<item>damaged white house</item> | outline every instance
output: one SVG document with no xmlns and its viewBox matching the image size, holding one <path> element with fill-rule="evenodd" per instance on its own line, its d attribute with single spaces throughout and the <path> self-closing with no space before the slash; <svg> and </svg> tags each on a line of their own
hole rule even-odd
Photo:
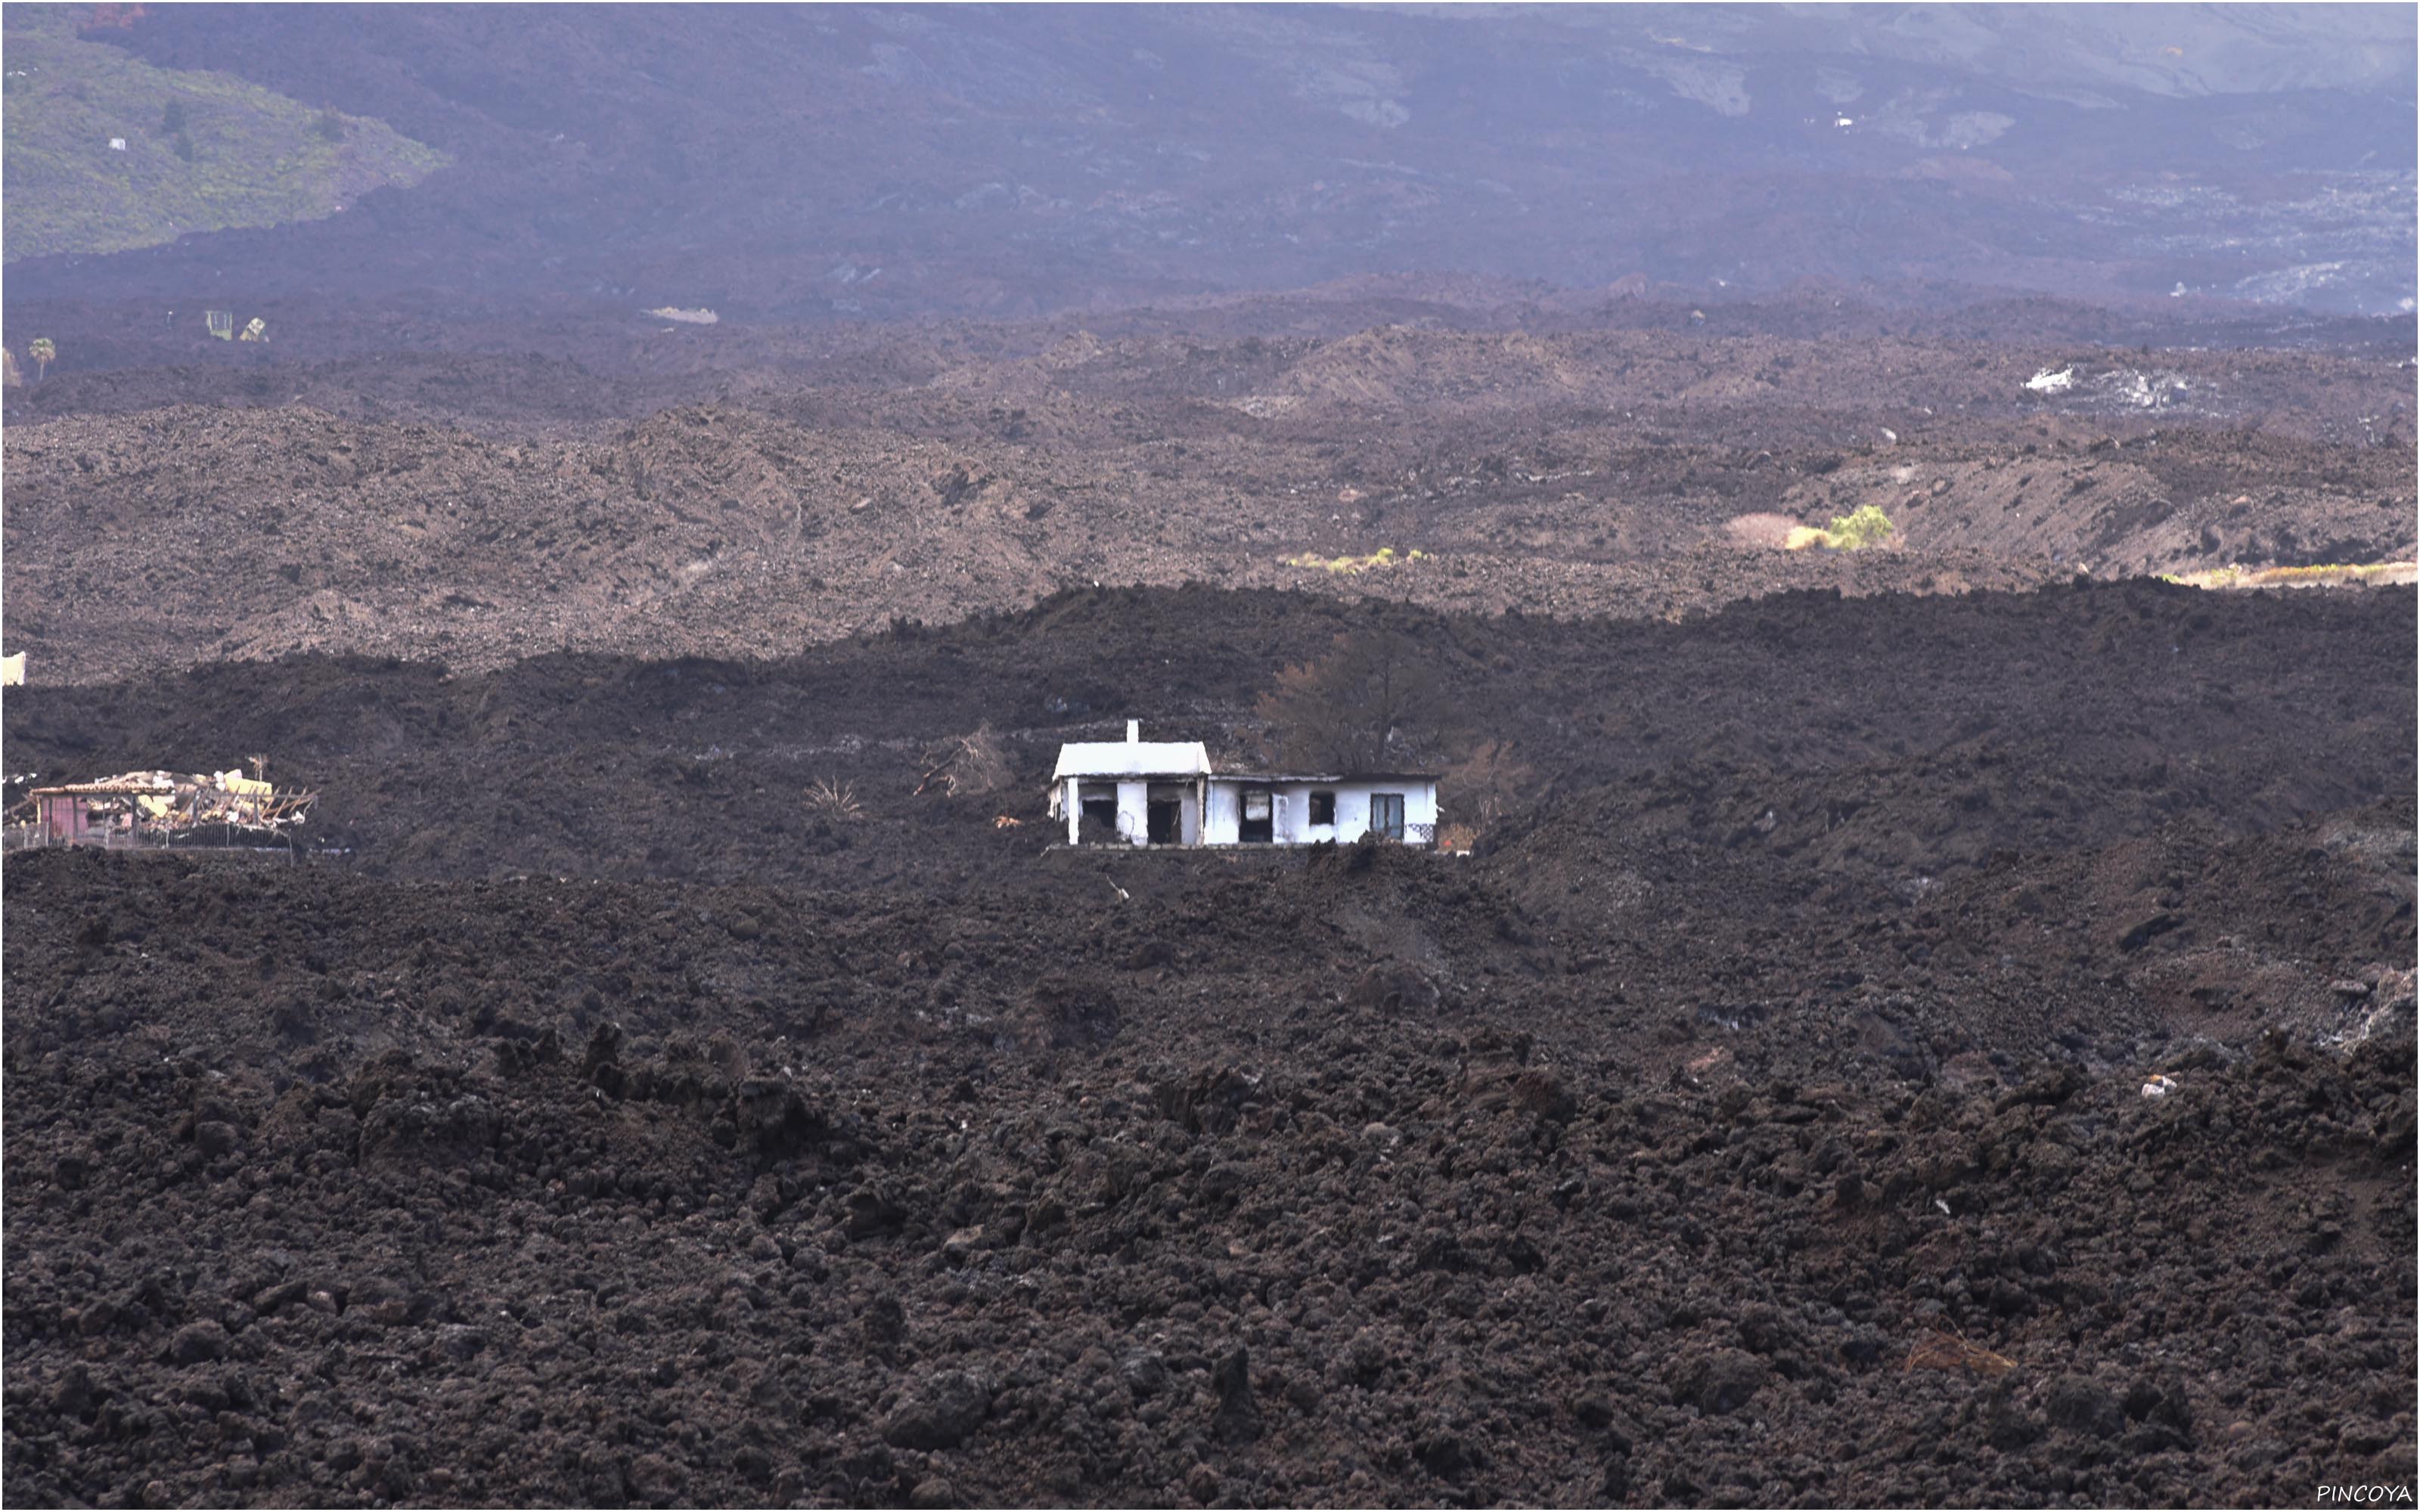
<svg viewBox="0 0 2420 1512">
<path fill-rule="evenodd" d="M 1051 786 L 1050 817 L 1064 822 L 1070 845 L 1190 846 L 1289 845 L 1357 841 L 1365 834 L 1409 845 L 1435 845 L 1437 821 L 1436 773 L 1295 774 L 1214 772 L 1202 742 L 1143 742 L 1137 720 L 1128 722 L 1126 741 L 1063 744 Z"/>
</svg>

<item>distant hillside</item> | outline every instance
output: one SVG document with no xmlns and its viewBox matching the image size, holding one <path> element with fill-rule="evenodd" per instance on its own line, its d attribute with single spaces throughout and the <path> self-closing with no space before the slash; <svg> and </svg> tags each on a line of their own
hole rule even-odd
<svg viewBox="0 0 2420 1512">
<path fill-rule="evenodd" d="M 287 98 L 372 116 L 445 153 L 453 166 L 409 193 L 372 195 L 352 213 L 243 238 L 193 239 L 70 269 L 51 258 L 12 267 L 10 301 L 157 300 L 240 282 L 251 295 L 557 301 L 594 308 L 711 307 L 726 323 L 1111 309 L 1206 293 L 1297 287 L 1375 274 L 1469 274 L 1590 290 L 1637 280 L 1685 286 L 1706 306 L 1823 279 L 1866 290 L 2006 289 L 2136 307 L 2183 297 L 2370 316 L 2412 310 L 2415 178 L 2412 8 L 2382 6 L 1580 7 L 176 5 L 85 35 L 155 69 L 225 70 Z"/>
<path fill-rule="evenodd" d="M 89 7 L 8 6 L 5 15 L 5 256 L 10 261 L 52 254 L 113 252 L 165 243 L 188 232 L 275 225 L 333 216 L 372 188 L 416 183 L 447 160 L 375 120 L 314 109 L 224 72 L 166 70 L 76 33 Z"/>
</svg>

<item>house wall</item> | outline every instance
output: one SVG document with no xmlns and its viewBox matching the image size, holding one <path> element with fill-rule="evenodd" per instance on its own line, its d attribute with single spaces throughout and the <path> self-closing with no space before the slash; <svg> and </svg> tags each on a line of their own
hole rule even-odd
<svg viewBox="0 0 2420 1512">
<path fill-rule="evenodd" d="M 1357 841 L 1370 829 L 1371 795 L 1380 792 L 1404 794 L 1407 842 L 1433 842 L 1437 817 L 1435 783 L 1427 781 L 1324 783 L 1282 783 L 1274 785 L 1273 842 L 1286 844 Z M 1203 784 L 1132 779 L 1065 779 L 1062 795 L 1068 844 L 1080 843 L 1081 797 L 1085 789 L 1116 788 L 1120 840 L 1138 846 L 1148 843 L 1148 805 L 1154 791 L 1180 801 L 1180 844 L 1230 845 L 1239 843 L 1243 789 L 1271 785 L 1212 778 Z M 1336 822 L 1331 825 L 1312 825 L 1309 821 L 1311 794 L 1316 790 L 1336 794 Z M 1201 795 L 1206 787 L 1206 808 Z"/>
<path fill-rule="evenodd" d="M 1237 787 L 1213 779 L 1207 785 L 1207 804 L 1202 830 L 1202 843 L 1214 845 L 1237 843 L 1240 816 L 1240 798 Z"/>
<path fill-rule="evenodd" d="M 1432 782 L 1287 783 L 1274 785 L 1273 838 L 1276 843 L 1302 844 L 1324 841 L 1356 841 L 1370 829 L 1371 795 L 1380 792 L 1404 794 L 1407 841 L 1416 838 L 1416 826 L 1427 826 L 1419 832 L 1433 841 L 1437 813 L 1435 784 Z M 1264 786 L 1213 778 L 1209 784 L 1209 812 L 1201 842 L 1210 844 L 1239 844 L 1243 788 Z M 1310 796 L 1314 790 L 1333 792 L 1338 799 L 1334 825 L 1313 825 L 1309 823 Z"/>
<path fill-rule="evenodd" d="M 1313 826 L 1310 822 L 1310 795 L 1316 790 L 1324 790 L 1313 784 L 1285 784 L 1276 790 L 1280 800 L 1273 813 L 1273 833 L 1276 843 L 1307 843 L 1317 841 L 1337 839 L 1340 834 L 1357 834 L 1357 830 L 1344 829 L 1348 820 L 1346 791 L 1341 785 L 1335 789 L 1339 795 L 1337 825 Z M 1366 804 L 1363 824 L 1366 828 Z"/>
<path fill-rule="evenodd" d="M 84 799 L 75 795 L 53 795 L 40 799 L 40 812 L 47 838 L 51 842 L 77 843 L 85 839 L 89 830 L 87 809 Z"/>
<path fill-rule="evenodd" d="M 1176 799 L 1180 804 L 1179 844 L 1200 843 L 1202 826 L 1199 784 L 1191 780 L 1172 781 L 1085 779 L 1063 779 L 1060 799 L 1069 845 L 1081 843 L 1081 803 L 1085 789 L 1115 788 L 1118 804 L 1117 828 L 1122 841 L 1141 846 L 1148 843 L 1148 806 L 1153 796 Z"/>
</svg>

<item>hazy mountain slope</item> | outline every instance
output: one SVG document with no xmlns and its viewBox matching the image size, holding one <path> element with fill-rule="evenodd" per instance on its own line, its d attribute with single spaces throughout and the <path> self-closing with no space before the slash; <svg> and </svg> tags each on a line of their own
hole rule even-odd
<svg viewBox="0 0 2420 1512">
<path fill-rule="evenodd" d="M 190 6 L 145 15 L 120 41 L 157 65 L 232 67 L 271 88 L 380 118 L 456 156 L 464 169 L 402 195 L 376 195 L 338 224 L 148 255 L 73 275 L 91 293 L 155 296 L 223 270 L 274 294 L 343 267 L 361 293 L 405 288 L 566 299 L 716 303 L 727 316 L 799 317 L 968 309 L 1011 314 L 1222 288 L 1289 286 L 1371 270 L 1467 271 L 1591 286 L 1636 272 L 1723 294 L 1815 276 L 2043 289 L 2113 301 L 2187 291 L 2352 311 L 2395 311 L 2412 296 L 2412 17 L 2387 8 L 1277 9 L 1273 8 L 365 8 Z M 55 298 L 66 275 L 34 268 L 23 292 Z"/>
</svg>

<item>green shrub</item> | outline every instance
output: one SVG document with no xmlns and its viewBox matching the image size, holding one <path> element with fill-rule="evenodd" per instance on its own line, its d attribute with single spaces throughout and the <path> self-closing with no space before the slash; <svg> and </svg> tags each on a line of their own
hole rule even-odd
<svg viewBox="0 0 2420 1512">
<path fill-rule="evenodd" d="M 1879 505 L 1869 503 L 1845 516 L 1834 517 L 1826 532 L 1836 549 L 1857 550 L 1878 544 L 1895 532 L 1895 526 Z"/>
</svg>

